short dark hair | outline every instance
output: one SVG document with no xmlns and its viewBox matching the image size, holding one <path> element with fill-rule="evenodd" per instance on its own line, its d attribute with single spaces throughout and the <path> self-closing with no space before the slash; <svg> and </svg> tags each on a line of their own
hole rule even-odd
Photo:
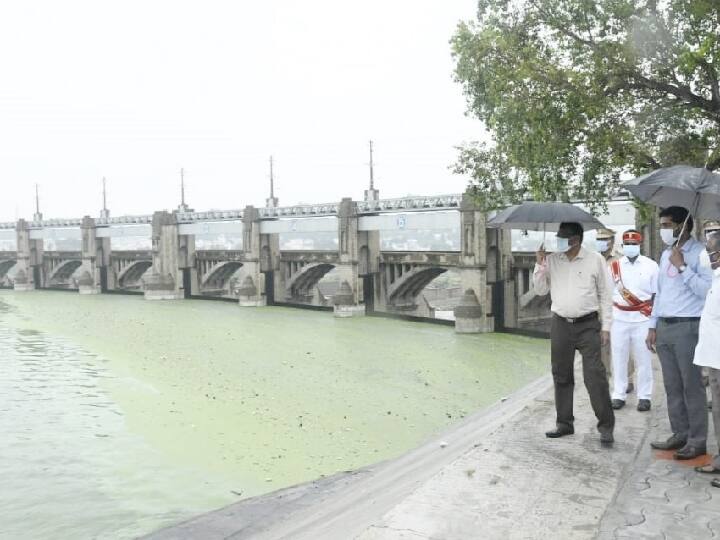
<svg viewBox="0 0 720 540">
<path fill-rule="evenodd" d="M 689 216 L 689 212 L 686 208 L 678 206 L 673 206 L 662 209 L 659 214 L 659 217 L 670 217 L 672 221 L 676 224 L 682 225 L 687 217 L 687 224 L 686 229 L 687 233 L 692 232 L 694 223 L 692 216 Z"/>
<path fill-rule="evenodd" d="M 582 239 L 584 235 L 584 230 L 581 224 L 576 222 L 564 222 L 560 224 L 558 231 L 565 231 L 571 236 L 578 236 Z"/>
</svg>

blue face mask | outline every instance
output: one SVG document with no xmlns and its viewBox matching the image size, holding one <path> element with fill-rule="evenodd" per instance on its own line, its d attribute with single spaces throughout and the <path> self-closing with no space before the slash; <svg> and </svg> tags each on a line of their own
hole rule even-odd
<svg viewBox="0 0 720 540">
<path fill-rule="evenodd" d="M 640 253 L 640 246 L 638 245 L 623 245 L 623 254 L 629 258 L 633 258 L 637 257 Z"/>
<path fill-rule="evenodd" d="M 609 242 L 608 240 L 596 240 L 596 247 L 598 252 L 603 253 L 607 251 L 608 250 Z"/>
<path fill-rule="evenodd" d="M 556 237 L 556 241 L 557 249 L 558 252 L 564 252 L 568 251 L 569 247 L 569 240 L 568 238 L 564 238 Z"/>
</svg>

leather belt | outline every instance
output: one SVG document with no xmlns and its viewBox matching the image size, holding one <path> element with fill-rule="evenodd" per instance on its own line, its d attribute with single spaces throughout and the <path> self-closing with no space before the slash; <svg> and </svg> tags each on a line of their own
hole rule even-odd
<svg viewBox="0 0 720 540">
<path fill-rule="evenodd" d="M 685 322 L 696 322 L 700 320 L 700 317 L 660 317 L 660 320 L 668 324 L 680 323 Z"/>
<path fill-rule="evenodd" d="M 592 320 L 598 319 L 598 313 L 599 312 L 595 311 L 576 318 L 571 318 L 563 317 L 555 313 L 553 314 L 560 319 L 572 324 L 584 322 Z"/>
</svg>

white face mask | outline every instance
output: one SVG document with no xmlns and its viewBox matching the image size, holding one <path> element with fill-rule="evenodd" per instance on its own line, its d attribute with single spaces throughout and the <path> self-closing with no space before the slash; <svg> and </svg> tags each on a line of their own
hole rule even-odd
<svg viewBox="0 0 720 540">
<path fill-rule="evenodd" d="M 569 247 L 569 239 L 567 238 L 563 238 L 557 237 L 556 239 L 557 251 L 560 252 L 564 252 L 568 251 Z"/>
<path fill-rule="evenodd" d="M 608 240 L 596 240 L 596 247 L 598 252 L 603 253 L 607 251 L 608 249 L 609 244 Z"/>
<path fill-rule="evenodd" d="M 711 268 L 710 261 L 706 251 L 702 251 L 699 255 L 698 260 L 698 265 L 702 268 Z"/>
<path fill-rule="evenodd" d="M 674 235 L 674 229 L 660 229 L 661 238 L 664 244 L 670 246 L 674 243 L 676 239 Z"/>
<path fill-rule="evenodd" d="M 623 245 L 623 254 L 629 258 L 633 258 L 637 257 L 640 253 L 640 246 L 638 245 Z"/>
<path fill-rule="evenodd" d="M 720 267 L 719 267 L 713 270 L 713 272 L 714 276 L 719 277 L 720 277 Z"/>
</svg>

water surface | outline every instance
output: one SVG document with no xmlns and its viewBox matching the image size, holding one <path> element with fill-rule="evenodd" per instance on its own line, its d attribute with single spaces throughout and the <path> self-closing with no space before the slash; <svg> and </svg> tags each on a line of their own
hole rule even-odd
<svg viewBox="0 0 720 540">
<path fill-rule="evenodd" d="M 0 291 L 0 427 L 5 442 L 0 470 L 0 507 L 0 537 L 49 538 L 128 538 L 247 497 L 399 455 L 470 412 L 494 402 L 547 371 L 548 342 L 509 335 L 456 335 L 451 327 L 374 318 L 334 319 L 330 313 L 284 308 L 242 308 L 230 303 L 201 301 L 148 302 L 139 297 L 110 295 L 84 296 L 72 293 Z"/>
</svg>

